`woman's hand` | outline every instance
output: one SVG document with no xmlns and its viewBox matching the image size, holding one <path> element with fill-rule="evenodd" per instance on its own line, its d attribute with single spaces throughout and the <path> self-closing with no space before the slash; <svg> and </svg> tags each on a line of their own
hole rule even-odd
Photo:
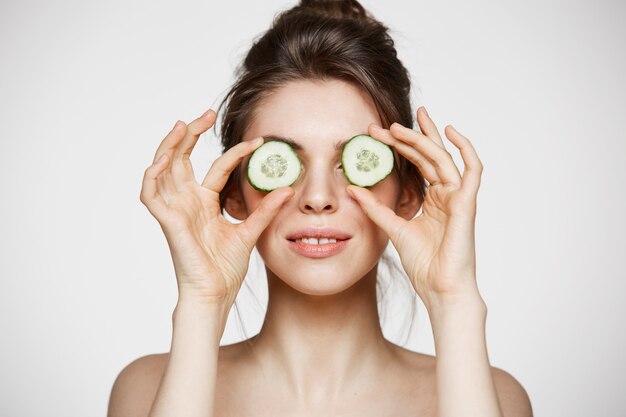
<svg viewBox="0 0 626 417">
<path fill-rule="evenodd" d="M 179 121 L 161 143 L 156 152 L 153 164 L 145 170 L 140 199 L 159 223 L 166 237 L 171 253 L 178 283 L 179 297 L 189 297 L 208 303 L 219 303 L 230 307 L 234 302 L 248 268 L 250 254 L 259 236 L 274 217 L 284 202 L 293 195 L 293 190 L 287 187 L 275 190 L 264 197 L 260 206 L 241 224 L 232 224 L 223 216 L 219 206 L 219 196 L 231 173 L 243 159 L 263 143 L 262 138 L 237 144 L 215 160 L 202 183 L 197 184 L 190 160 L 190 155 L 200 135 L 213 125 L 218 115 L 211 109 L 188 125 Z"/>
<path fill-rule="evenodd" d="M 375 223 L 387 233 L 398 252 L 404 268 L 416 291 L 428 309 L 461 301 L 480 298 L 476 284 L 474 228 L 476 209 L 476 199 L 483 167 L 470 141 L 451 126 L 445 130 L 446 136 L 460 150 L 465 166 L 462 178 L 450 154 L 445 148 L 435 125 L 423 107 L 416 113 L 421 133 L 394 123 L 388 131 L 372 124 L 369 130 L 371 136 L 391 146 L 408 160 L 415 164 L 429 183 L 420 215 L 407 221 L 381 202 L 371 190 L 350 185 L 347 190 Z"/>
</svg>

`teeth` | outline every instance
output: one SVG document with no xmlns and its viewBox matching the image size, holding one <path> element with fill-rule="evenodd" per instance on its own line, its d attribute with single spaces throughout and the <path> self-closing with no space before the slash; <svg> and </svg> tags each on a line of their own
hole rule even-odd
<svg viewBox="0 0 626 417">
<path fill-rule="evenodd" d="M 308 244 L 319 244 L 336 243 L 337 241 L 336 239 L 332 238 L 319 238 L 321 239 L 313 238 L 303 238 L 301 239 L 297 239 L 296 242 L 300 242 Z"/>
</svg>

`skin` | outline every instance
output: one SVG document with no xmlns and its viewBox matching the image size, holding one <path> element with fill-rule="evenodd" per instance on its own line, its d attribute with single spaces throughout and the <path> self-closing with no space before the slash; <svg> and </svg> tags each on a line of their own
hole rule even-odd
<svg viewBox="0 0 626 417">
<path fill-rule="evenodd" d="M 359 400 L 379 389 L 377 381 L 388 379 L 390 367 L 399 371 L 409 359 L 402 349 L 384 339 L 379 323 L 376 299 L 376 266 L 389 240 L 388 236 L 363 212 L 358 203 L 345 191 L 348 183 L 341 169 L 341 149 L 335 150 L 335 142 L 368 131 L 369 124 L 381 123 L 372 101 L 357 89 L 340 81 L 316 82 L 307 81 L 287 84 L 260 105 L 254 121 L 245 133 L 244 140 L 252 140 L 258 136 L 277 135 L 291 138 L 303 147 L 297 151 L 305 169 L 298 181 L 292 185 L 296 195 L 287 201 L 258 239 L 257 248 L 266 265 L 269 293 L 268 311 L 262 328 L 249 349 L 244 344 L 231 348 L 240 359 L 244 357 L 253 375 L 260 376 L 254 369 L 254 362 L 260 366 L 269 380 L 285 382 L 273 386 L 269 398 L 293 399 L 293 405 L 304 409 L 329 405 L 329 401 L 335 401 L 337 405 L 358 394 Z M 353 235 L 346 249 L 337 255 L 321 259 L 306 258 L 292 251 L 285 238 L 287 234 L 307 225 L 334 227 Z M 409 219 L 416 213 L 420 205 L 415 193 L 408 190 L 402 195 L 396 171 L 370 190 L 386 205 Z M 235 218 L 244 219 L 257 209 L 265 194 L 253 188 L 247 181 L 242 181 L 242 189 L 227 201 L 226 208 Z M 426 359 L 421 354 L 413 359 Z"/>
<path fill-rule="evenodd" d="M 188 157 L 200 134 L 212 126 L 216 116 L 211 110 L 187 126 L 179 121 L 156 151 L 153 165 L 146 170 L 141 199 L 161 225 L 169 243 L 179 289 L 179 301 L 174 316 L 173 346 L 169 354 L 149 355 L 133 362 L 120 373 L 111 393 L 109 416 L 204 415 L 213 406 L 214 416 L 255 415 L 461 416 L 466 415 L 525 417 L 533 415 L 526 392 L 512 376 L 488 363 L 484 330 L 486 309 L 476 287 L 473 226 L 482 165 L 468 140 L 448 125 L 445 136 L 460 150 L 465 166 L 462 178 L 425 108 L 417 112 L 421 133 L 395 124 L 389 129 L 376 128 L 380 121 L 370 98 L 347 83 L 336 81 L 300 81 L 284 85 L 261 104 L 241 143 L 216 160 L 202 183 L 196 184 Z M 389 238 L 395 246 L 412 285 L 428 309 L 434 334 L 437 358 L 407 350 L 384 339 L 379 324 L 376 297 L 376 266 Z M 419 216 L 420 203 L 414 191 L 400 183 L 395 173 L 369 190 L 349 185 L 339 168 L 340 153 L 335 150 L 335 142 L 365 132 L 386 143 L 419 167 L 430 185 Z M 289 136 L 302 146 L 303 174 L 294 185 L 263 194 L 245 181 L 227 197 L 226 210 L 244 223 L 234 226 L 219 216 L 218 195 L 236 165 L 244 166 L 260 135 Z M 260 333 L 246 342 L 217 348 L 228 314 L 247 271 L 249 254 L 255 244 L 264 260 L 268 277 L 269 299 L 267 315 Z M 325 259 L 310 259 L 292 253 L 284 235 L 306 225 L 330 225 L 353 235 L 344 252 Z"/>
</svg>

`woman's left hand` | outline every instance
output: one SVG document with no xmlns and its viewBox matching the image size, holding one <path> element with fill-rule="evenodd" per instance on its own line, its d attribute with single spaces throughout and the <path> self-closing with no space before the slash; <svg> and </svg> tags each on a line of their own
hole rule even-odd
<svg viewBox="0 0 626 417">
<path fill-rule="evenodd" d="M 403 266 L 414 288 L 428 309 L 469 299 L 473 301 L 480 298 L 476 284 L 474 227 L 476 212 L 476 199 L 483 167 L 470 141 L 451 126 L 445 128 L 446 136 L 460 151 L 465 166 L 462 178 L 450 154 L 445 148 L 435 125 L 424 109 L 420 108 L 416 114 L 422 133 L 395 123 L 387 130 L 371 124 L 369 130 L 371 136 L 389 145 L 417 167 L 429 184 L 422 207 L 422 214 L 409 220 L 400 217 L 370 190 L 352 185 L 347 186 L 347 190 L 372 220 L 387 233 L 399 254 Z"/>
</svg>

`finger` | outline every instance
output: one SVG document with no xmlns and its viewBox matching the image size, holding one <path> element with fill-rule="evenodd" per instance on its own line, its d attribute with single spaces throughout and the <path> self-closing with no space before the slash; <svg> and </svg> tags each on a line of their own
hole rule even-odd
<svg viewBox="0 0 626 417">
<path fill-rule="evenodd" d="M 159 187 L 157 183 L 157 179 L 167 165 L 167 155 L 164 155 L 162 158 L 146 169 L 144 175 L 142 183 L 142 188 L 140 194 L 140 200 L 148 209 L 152 215 L 158 219 L 166 209 L 167 205 L 165 201 L 159 192 Z"/>
<path fill-rule="evenodd" d="M 166 204 L 168 204 L 172 196 L 177 192 L 177 188 L 174 180 L 172 174 L 172 159 L 171 155 L 165 152 L 160 156 L 166 158 L 162 161 L 163 166 L 156 179 L 159 192 L 163 198 Z M 180 126 L 177 128 L 180 129 Z"/>
<path fill-rule="evenodd" d="M 414 148 L 404 143 L 395 137 L 386 129 L 384 129 L 372 123 L 369 130 L 371 136 L 392 147 L 408 160 L 418 167 L 419 170 L 427 181 L 432 185 L 442 183 L 436 170 L 432 164 Z"/>
<path fill-rule="evenodd" d="M 409 128 L 403 126 L 396 122 L 389 129 L 392 135 L 415 148 L 426 158 L 432 163 L 444 184 L 446 183 L 461 184 L 461 176 L 452 157 L 448 151 L 442 148 L 427 137 L 421 133 Z"/>
<path fill-rule="evenodd" d="M 445 148 L 444 144 L 435 124 L 430 117 L 424 106 L 421 106 L 417 111 L 417 120 L 421 130 L 425 135 L 439 145 L 442 149 L 446 149 Z"/>
<path fill-rule="evenodd" d="M 221 192 L 227 181 L 232 171 L 236 168 L 243 158 L 252 153 L 257 147 L 263 143 L 263 138 L 257 138 L 253 140 L 241 142 L 231 148 L 214 161 L 202 182 L 202 186 L 211 190 L 217 193 Z"/>
<path fill-rule="evenodd" d="M 294 190 L 290 187 L 282 187 L 272 191 L 265 196 L 258 207 L 250 214 L 246 220 L 238 225 L 244 241 L 249 247 L 251 251 L 258 238 L 263 231 L 276 216 L 283 204 L 295 194 Z"/>
<path fill-rule="evenodd" d="M 198 140 L 201 134 L 207 131 L 214 123 L 216 119 L 216 113 L 211 108 L 202 115 L 190 123 L 188 125 L 186 135 L 177 147 L 174 153 L 174 160 L 189 159 L 190 155 Z"/>
<path fill-rule="evenodd" d="M 216 114 L 211 108 L 202 115 L 187 125 L 187 130 L 183 139 L 175 148 L 172 160 L 172 167 L 171 171 L 174 182 L 179 188 L 182 183 L 191 182 L 195 183 L 196 179 L 190 159 L 190 155 L 198 140 L 201 134 L 207 131 L 214 123 L 216 119 Z"/>
<path fill-rule="evenodd" d="M 168 167 L 166 166 L 157 178 L 157 183 L 159 191 L 167 205 L 171 200 L 172 196 L 176 194 L 177 188 L 175 184 L 170 171 Z M 166 164 L 169 163 L 169 158 L 168 161 Z"/>
<path fill-rule="evenodd" d="M 153 163 L 157 161 L 163 154 L 167 154 L 170 161 L 172 160 L 172 156 L 175 149 L 179 142 L 183 139 L 186 132 L 186 127 L 185 123 L 179 120 L 177 121 L 172 129 L 167 136 L 163 139 L 156 152 L 153 161 Z"/>
<path fill-rule="evenodd" d="M 480 186 L 481 177 L 483 170 L 483 166 L 470 140 L 458 132 L 452 125 L 448 125 L 444 130 L 447 137 L 460 151 L 464 164 L 463 179 L 462 177 L 461 189 L 470 197 L 475 196 Z"/>
<path fill-rule="evenodd" d="M 406 225 L 407 221 L 396 214 L 392 209 L 383 203 L 374 193 L 367 189 L 349 184 L 346 189 L 349 195 L 353 197 L 359 204 L 368 217 L 385 232 L 395 244 L 402 228 Z"/>
</svg>

